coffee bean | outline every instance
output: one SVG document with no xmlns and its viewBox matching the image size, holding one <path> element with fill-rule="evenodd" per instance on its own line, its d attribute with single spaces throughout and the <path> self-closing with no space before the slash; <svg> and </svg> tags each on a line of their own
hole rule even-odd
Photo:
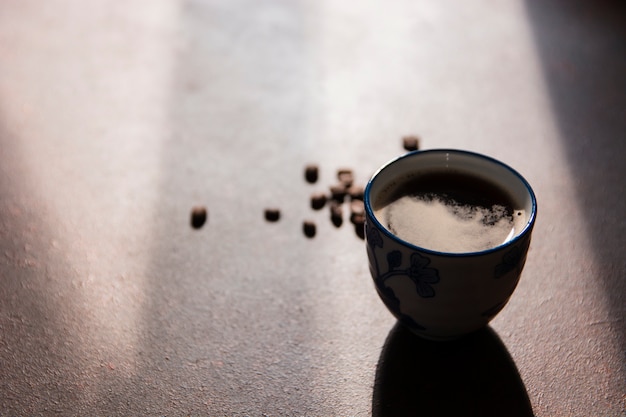
<svg viewBox="0 0 626 417">
<path fill-rule="evenodd" d="M 336 227 L 340 227 L 342 225 L 343 221 L 343 211 L 342 207 L 340 203 L 336 201 L 331 201 L 330 208 L 330 213 L 331 221 Z"/>
<path fill-rule="evenodd" d="M 266 221 L 274 222 L 278 221 L 280 218 L 280 210 L 276 208 L 266 208 L 264 213 Z"/>
<path fill-rule="evenodd" d="M 355 230 L 355 234 L 361 239 L 364 240 L 365 238 L 365 230 L 364 223 L 355 223 L 354 226 Z"/>
<path fill-rule="evenodd" d="M 322 209 L 325 205 L 327 201 L 327 195 L 323 193 L 316 193 L 311 196 L 311 206 L 314 210 L 318 210 Z"/>
<path fill-rule="evenodd" d="M 341 203 L 343 202 L 348 191 L 344 184 L 338 184 L 330 187 L 331 199 L 337 202 Z"/>
<path fill-rule="evenodd" d="M 410 135 L 412 136 L 407 136 L 403 137 L 403 146 L 405 150 L 410 151 L 414 151 L 418 149 L 419 149 L 419 142 L 420 140 L 418 136 L 416 136 Z"/>
<path fill-rule="evenodd" d="M 365 210 L 364 203 L 362 200 L 353 200 L 350 205 L 351 212 L 350 221 L 354 226 L 355 232 L 359 238 L 364 239 Z"/>
<path fill-rule="evenodd" d="M 315 236 L 316 232 L 316 226 L 314 222 L 307 220 L 306 219 L 303 223 L 303 232 L 306 237 L 311 238 Z"/>
<path fill-rule="evenodd" d="M 350 204 L 350 212 L 351 210 L 350 220 L 353 224 L 364 223 L 365 217 L 365 210 L 363 201 L 359 200 L 353 200 Z"/>
<path fill-rule="evenodd" d="M 319 169 L 317 165 L 313 164 L 310 164 L 305 167 L 305 177 L 306 181 L 310 183 L 314 183 L 317 182 L 319 175 Z"/>
<path fill-rule="evenodd" d="M 206 208 L 202 206 L 196 206 L 192 208 L 191 215 L 191 225 L 194 229 L 198 229 L 202 227 L 205 223 L 207 219 L 208 214 Z"/>
<path fill-rule="evenodd" d="M 348 195 L 349 193 L 351 199 L 354 200 L 363 200 L 364 196 L 364 189 L 362 186 L 354 185 L 348 189 Z"/>
<path fill-rule="evenodd" d="M 365 222 L 365 215 L 363 214 L 358 214 L 352 213 L 350 219 L 351 223 L 352 223 L 355 225 L 363 225 Z"/>
<path fill-rule="evenodd" d="M 352 170 L 348 169 L 339 169 L 337 172 L 337 177 L 341 184 L 342 183 L 346 188 L 350 187 L 353 184 L 354 178 Z"/>
</svg>

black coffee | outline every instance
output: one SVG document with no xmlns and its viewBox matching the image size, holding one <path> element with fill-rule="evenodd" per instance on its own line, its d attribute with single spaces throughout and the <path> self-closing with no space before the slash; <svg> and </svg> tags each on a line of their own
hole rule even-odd
<svg viewBox="0 0 626 417">
<path fill-rule="evenodd" d="M 376 217 L 391 232 L 402 239 L 418 246 L 438 251 L 460 253 L 480 251 L 500 245 L 515 236 L 523 227 L 526 219 L 524 211 L 515 205 L 513 198 L 504 190 L 497 185 L 474 175 L 450 170 L 415 174 L 405 180 L 382 191 L 377 200 L 372 202 Z"/>
</svg>

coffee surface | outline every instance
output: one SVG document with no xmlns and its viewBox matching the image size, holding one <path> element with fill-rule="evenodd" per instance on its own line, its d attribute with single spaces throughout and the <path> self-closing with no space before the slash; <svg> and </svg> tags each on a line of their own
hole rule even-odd
<svg viewBox="0 0 626 417">
<path fill-rule="evenodd" d="M 384 190 L 377 201 L 373 201 L 375 216 L 388 230 L 400 238 L 421 247 L 442 252 L 463 253 L 480 251 L 495 247 L 511 239 L 523 228 L 525 221 L 525 212 L 516 207 L 512 198 L 496 184 L 472 175 L 451 171 L 435 171 L 416 175 L 401 182 L 389 190 Z"/>
</svg>

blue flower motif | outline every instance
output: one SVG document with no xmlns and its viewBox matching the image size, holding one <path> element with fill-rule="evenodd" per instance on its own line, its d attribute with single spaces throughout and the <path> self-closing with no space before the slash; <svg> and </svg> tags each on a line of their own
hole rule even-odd
<svg viewBox="0 0 626 417">
<path fill-rule="evenodd" d="M 382 274 L 376 273 L 378 286 L 384 287 L 385 281 L 393 276 L 406 276 L 415 284 L 418 295 L 424 298 L 430 298 L 435 296 L 435 292 L 431 284 L 436 284 L 440 280 L 437 269 L 429 267 L 430 259 L 416 252 L 411 255 L 409 268 L 403 269 L 398 269 L 402 261 L 402 253 L 399 251 L 392 251 L 387 254 L 387 260 L 389 268 L 387 272 Z M 375 264 L 376 272 L 378 269 Z"/>
<path fill-rule="evenodd" d="M 524 265 L 525 259 L 525 254 L 530 242 L 528 239 L 521 244 L 512 248 L 507 252 L 504 255 L 501 263 L 496 266 L 494 272 L 494 278 L 499 279 L 510 272 L 517 269 L 519 273 Z"/>
<path fill-rule="evenodd" d="M 383 246 L 383 242 L 382 238 L 378 229 L 369 225 L 369 223 L 366 223 L 366 229 L 367 241 L 370 246 L 370 247 L 375 248 L 373 247 L 378 247 L 382 248 Z"/>
<path fill-rule="evenodd" d="M 437 269 L 429 267 L 431 260 L 417 252 L 411 254 L 408 267 L 402 268 L 403 260 L 403 253 L 400 249 L 386 252 L 387 272 L 382 272 L 379 267 L 379 263 L 375 248 L 383 248 L 384 242 L 379 230 L 366 222 L 365 231 L 367 238 L 367 247 L 370 271 L 374 278 L 379 296 L 385 304 L 396 316 L 402 322 L 410 328 L 417 331 L 423 331 L 427 329 L 417 322 L 410 316 L 401 312 L 400 306 L 401 301 L 390 286 L 386 285 L 386 281 L 393 276 L 402 276 L 411 280 L 414 284 L 418 295 L 423 298 L 431 298 L 435 296 L 435 291 L 431 285 L 438 283 L 440 279 Z"/>
<path fill-rule="evenodd" d="M 388 265 L 390 270 L 394 269 L 400 266 L 402 262 L 402 254 L 400 251 L 394 250 L 396 251 L 392 251 L 387 254 L 387 259 Z"/>
<path fill-rule="evenodd" d="M 428 267 L 430 260 L 416 252 L 411 255 L 411 263 L 408 272 L 409 278 L 413 281 L 416 286 L 417 291 L 420 296 L 426 298 L 430 298 L 435 296 L 435 292 L 431 285 L 439 282 L 438 270 L 433 268 Z"/>
<path fill-rule="evenodd" d="M 392 288 L 385 286 L 377 287 L 379 294 L 387 306 L 391 308 L 392 310 L 399 309 L 400 301 L 396 296 Z"/>
</svg>

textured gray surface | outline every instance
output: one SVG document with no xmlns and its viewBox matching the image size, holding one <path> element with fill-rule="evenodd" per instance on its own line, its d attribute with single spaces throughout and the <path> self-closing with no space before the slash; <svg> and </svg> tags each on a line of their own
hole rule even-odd
<svg viewBox="0 0 626 417">
<path fill-rule="evenodd" d="M 626 293 L 624 167 L 626 119 L 625 13 L 618 2 L 463 2 L 440 2 L 142 1 L 108 2 L 7 0 L 0 4 L 0 405 L 1 415 L 376 415 L 445 415 L 463 409 L 468 415 L 625 416 L 626 400 Z M 400 153 L 402 134 L 422 134 L 424 147 L 455 147 L 486 153 L 512 165 L 529 179 L 539 199 L 539 215 L 525 272 L 513 298 L 488 329 L 460 342 L 440 347 L 416 339 L 399 328 L 378 299 L 369 278 L 364 247 L 348 225 L 335 229 L 324 212 L 311 212 L 308 195 L 333 183 L 336 168 L 353 167 L 361 184 L 378 166 Z M 200 231 L 188 226 L 191 206 L 206 204 L 210 219 Z M 309 161 L 321 164 L 320 183 L 305 184 L 302 169 Z M 283 218 L 273 225 L 262 218 L 265 206 L 280 206 Z M 314 218 L 319 228 L 314 240 L 302 236 L 301 221 Z"/>
</svg>

